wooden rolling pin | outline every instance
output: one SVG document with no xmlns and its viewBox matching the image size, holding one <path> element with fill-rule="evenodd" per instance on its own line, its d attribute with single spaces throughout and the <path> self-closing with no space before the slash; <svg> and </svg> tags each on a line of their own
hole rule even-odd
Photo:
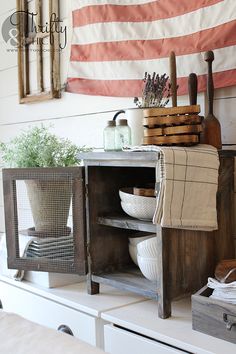
<svg viewBox="0 0 236 354">
<path fill-rule="evenodd" d="M 190 73 L 189 76 L 188 81 L 188 85 L 189 99 L 190 105 L 196 105 L 197 103 L 197 98 L 198 86 L 198 82 L 197 75 L 194 73 Z"/>
<path fill-rule="evenodd" d="M 207 93 L 209 109 L 207 117 L 203 120 L 203 131 L 201 137 L 201 142 L 207 144 L 211 145 L 217 148 L 217 149 L 221 149 L 222 147 L 221 136 L 221 127 L 219 122 L 218 119 L 214 116 L 213 111 L 214 88 L 213 78 L 212 73 L 212 63 L 214 59 L 214 54 L 212 51 L 208 51 L 207 53 L 206 51 L 204 58 L 208 65 Z"/>
<path fill-rule="evenodd" d="M 177 82 L 176 65 L 176 57 L 174 52 L 172 51 L 170 54 L 169 58 L 170 70 L 170 79 L 172 98 L 172 107 L 177 107 Z"/>
</svg>

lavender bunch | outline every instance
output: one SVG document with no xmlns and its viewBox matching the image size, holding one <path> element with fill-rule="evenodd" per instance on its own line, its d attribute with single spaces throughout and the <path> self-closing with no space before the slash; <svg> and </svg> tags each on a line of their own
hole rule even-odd
<svg viewBox="0 0 236 354">
<path fill-rule="evenodd" d="M 145 85 L 142 94 L 142 98 L 141 102 L 136 96 L 134 99 L 135 104 L 139 107 L 164 107 L 168 104 L 170 96 L 170 92 L 171 86 L 169 82 L 169 77 L 165 74 L 161 75 L 161 76 L 155 72 L 154 71 L 152 75 L 146 72 L 143 81 Z"/>
</svg>

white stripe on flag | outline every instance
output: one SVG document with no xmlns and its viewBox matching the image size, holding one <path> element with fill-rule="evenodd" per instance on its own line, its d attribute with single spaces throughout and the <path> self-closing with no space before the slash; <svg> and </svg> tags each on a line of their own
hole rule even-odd
<svg viewBox="0 0 236 354">
<path fill-rule="evenodd" d="M 145 71 L 154 71 L 161 74 L 165 73 L 169 73 L 169 58 L 161 58 L 161 59 L 138 61 L 120 61 L 88 62 L 71 62 L 70 66 L 69 75 L 71 78 L 76 77 L 100 80 L 123 80 L 142 79 L 144 75 Z M 195 54 L 185 55 L 176 57 L 177 67 L 177 77 L 184 77 L 188 76 L 190 72 L 196 72 L 200 75 L 207 73 L 207 65 L 203 58 L 204 54 L 202 53 Z M 215 56 L 215 60 L 213 63 L 213 71 L 218 72 L 228 70 L 235 69 L 235 46 L 231 46 L 214 50 Z"/>
<path fill-rule="evenodd" d="M 86 44 L 103 42 L 133 40 L 148 40 L 179 37 L 205 30 L 228 22 L 236 19 L 236 13 L 235 8 L 236 0 L 227 0 L 208 7 L 202 8 L 193 12 L 172 18 L 162 20 L 147 22 L 117 22 L 97 23 L 75 28 L 72 40 L 72 44 Z"/>
<path fill-rule="evenodd" d="M 109 4 L 114 5 L 132 5 L 145 4 L 157 1 L 155 0 L 72 0 L 72 10 L 77 10 L 82 8 L 86 6 L 97 5 L 105 5 Z"/>
</svg>

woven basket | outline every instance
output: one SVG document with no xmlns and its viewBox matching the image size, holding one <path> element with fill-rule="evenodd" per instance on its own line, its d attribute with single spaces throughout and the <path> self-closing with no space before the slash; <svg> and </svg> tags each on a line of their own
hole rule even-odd
<svg viewBox="0 0 236 354">
<path fill-rule="evenodd" d="M 200 142 L 200 134 L 202 130 L 202 123 L 203 117 L 199 116 L 200 110 L 200 105 L 193 105 L 191 106 L 183 106 L 168 108 L 150 108 L 144 110 L 144 118 L 143 122 L 144 130 L 144 134 L 143 145 L 182 145 L 186 146 L 195 145 Z"/>
</svg>

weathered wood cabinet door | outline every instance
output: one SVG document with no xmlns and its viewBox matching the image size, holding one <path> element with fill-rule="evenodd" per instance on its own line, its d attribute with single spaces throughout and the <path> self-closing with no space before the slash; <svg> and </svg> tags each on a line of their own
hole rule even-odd
<svg viewBox="0 0 236 354">
<path fill-rule="evenodd" d="M 3 183 L 7 249 L 8 257 L 8 268 L 13 269 L 41 271 L 63 273 L 75 273 L 81 275 L 87 274 L 87 258 L 84 193 L 84 167 L 64 168 L 39 168 L 3 169 Z"/>
</svg>

